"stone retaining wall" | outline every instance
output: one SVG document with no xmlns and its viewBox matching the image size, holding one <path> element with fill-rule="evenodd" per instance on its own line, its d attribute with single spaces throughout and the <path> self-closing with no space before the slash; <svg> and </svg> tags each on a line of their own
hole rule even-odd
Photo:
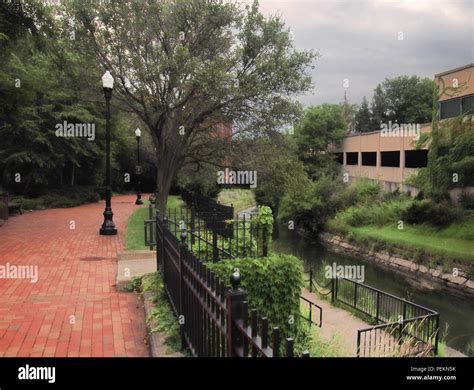
<svg viewBox="0 0 474 390">
<path fill-rule="evenodd" d="M 435 288 L 444 288 L 453 289 L 453 292 L 463 295 L 474 295 L 474 281 L 468 277 L 465 273 L 460 270 L 456 276 L 450 273 L 444 273 L 441 267 L 433 268 L 429 268 L 425 265 L 417 264 L 416 262 L 391 255 L 387 252 L 383 251 L 379 252 L 370 250 L 359 246 L 348 243 L 343 237 L 327 233 L 323 233 L 320 237 L 324 243 L 328 244 L 337 252 L 342 252 L 349 255 L 363 258 L 383 267 L 405 273 L 408 276 L 421 277 L 427 281 L 434 282 L 429 284 Z"/>
</svg>

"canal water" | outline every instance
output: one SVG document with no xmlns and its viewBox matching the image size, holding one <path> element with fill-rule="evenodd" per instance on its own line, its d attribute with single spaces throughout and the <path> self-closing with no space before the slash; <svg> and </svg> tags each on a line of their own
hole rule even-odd
<svg viewBox="0 0 474 390">
<path fill-rule="evenodd" d="M 336 253 L 329 250 L 316 240 L 311 240 L 302 236 L 295 231 L 289 230 L 284 226 L 275 226 L 273 244 L 273 248 L 276 252 L 292 254 L 304 260 L 306 270 L 311 266 L 316 273 L 324 265 L 336 263 L 340 265 L 365 265 L 365 284 L 371 286 L 439 312 L 442 334 L 446 332 L 445 340 L 447 345 L 470 356 L 474 356 L 474 300 L 469 298 L 461 298 L 450 295 L 447 291 L 430 290 L 397 273 L 378 267 L 366 260 Z"/>
</svg>

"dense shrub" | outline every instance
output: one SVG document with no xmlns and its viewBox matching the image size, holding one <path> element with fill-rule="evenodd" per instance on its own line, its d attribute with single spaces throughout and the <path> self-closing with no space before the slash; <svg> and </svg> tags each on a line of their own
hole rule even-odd
<svg viewBox="0 0 474 390">
<path fill-rule="evenodd" d="M 452 223 L 461 217 L 460 210 L 457 209 L 448 202 L 444 202 L 436 203 L 429 199 L 419 201 L 415 201 L 402 213 L 402 219 L 408 223 L 415 224 L 427 223 L 437 227 L 443 227 Z"/>
<path fill-rule="evenodd" d="M 292 189 L 283 199 L 281 204 L 280 217 L 285 221 L 294 221 L 296 227 L 301 228 L 309 232 L 317 233 L 322 231 L 327 220 L 332 217 L 341 206 L 341 201 L 338 195 L 343 191 L 344 186 L 340 177 L 324 176 L 313 182 L 303 182 L 298 186 Z"/>
<path fill-rule="evenodd" d="M 86 203 L 97 202 L 100 198 L 98 193 L 94 187 L 84 186 L 72 186 L 70 187 L 65 187 L 61 189 L 49 191 L 50 192 L 36 198 L 26 198 L 16 197 L 15 200 L 20 203 L 23 210 L 29 210 L 51 208 L 61 208 L 74 207 Z"/>
<path fill-rule="evenodd" d="M 273 254 L 268 257 L 254 258 L 244 258 L 228 260 L 223 260 L 217 263 L 208 263 L 208 267 L 230 286 L 230 276 L 236 267 L 242 276 L 241 287 L 246 291 L 249 307 L 257 309 L 260 317 L 264 316 L 268 318 L 270 327 L 279 326 L 284 336 L 298 337 L 303 330 L 299 316 L 300 310 L 300 295 L 303 284 L 302 272 L 303 268 L 302 261 L 291 255 Z"/>
<path fill-rule="evenodd" d="M 380 196 L 381 187 L 379 182 L 366 179 L 362 178 L 352 182 L 348 185 L 341 191 L 337 192 L 335 195 L 340 209 L 344 209 L 357 204 L 370 204 L 378 199 Z"/>
<path fill-rule="evenodd" d="M 407 196 L 399 196 L 398 199 L 393 199 L 382 202 L 378 201 L 374 203 L 369 203 L 350 207 L 345 210 L 340 211 L 333 220 L 329 221 L 328 226 L 332 231 L 336 230 L 343 231 L 342 226 L 352 226 L 357 227 L 367 225 L 373 225 L 382 226 L 403 219 L 402 217 L 405 210 L 412 204 L 413 200 Z"/>
</svg>

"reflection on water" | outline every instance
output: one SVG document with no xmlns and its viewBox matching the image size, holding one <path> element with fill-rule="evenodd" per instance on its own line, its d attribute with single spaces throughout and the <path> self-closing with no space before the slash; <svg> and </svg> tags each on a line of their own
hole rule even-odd
<svg viewBox="0 0 474 390">
<path fill-rule="evenodd" d="M 378 267 L 373 264 L 362 259 L 339 254 L 329 251 L 320 243 L 316 240 L 312 240 L 303 237 L 294 231 L 290 231 L 283 225 L 279 227 L 275 226 L 274 232 L 273 249 L 278 252 L 290 253 L 304 260 L 305 268 L 312 267 L 316 272 L 322 265 L 331 264 L 335 262 L 339 265 L 365 265 L 365 284 L 406 299 L 439 312 L 442 331 L 448 329 L 446 340 L 448 345 L 470 356 L 474 356 L 474 300 L 467 298 L 460 298 L 450 295 L 445 291 L 432 291 L 422 287 L 418 284 L 400 275 Z"/>
</svg>

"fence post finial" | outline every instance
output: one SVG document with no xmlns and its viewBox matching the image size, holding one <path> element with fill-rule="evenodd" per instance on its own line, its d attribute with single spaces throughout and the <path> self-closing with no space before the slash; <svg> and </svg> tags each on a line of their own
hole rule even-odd
<svg viewBox="0 0 474 390">
<path fill-rule="evenodd" d="M 181 239 L 181 244 L 185 245 L 186 238 L 187 236 L 186 232 L 186 228 L 184 227 L 181 228 L 180 241 Z"/>
<path fill-rule="evenodd" d="M 231 274 L 230 279 L 231 284 L 234 291 L 239 289 L 240 288 L 241 276 L 238 269 L 235 269 L 233 273 Z"/>
<path fill-rule="evenodd" d="M 228 336 L 227 341 L 228 356 L 239 356 L 237 351 L 243 346 L 244 342 L 243 337 L 236 325 L 237 321 L 242 319 L 243 311 L 243 304 L 246 299 L 246 293 L 239 287 L 240 285 L 241 277 L 238 269 L 234 269 L 234 270 L 230 277 L 230 281 L 232 286 L 228 291 L 227 298 L 227 324 L 226 322 Z"/>
</svg>

